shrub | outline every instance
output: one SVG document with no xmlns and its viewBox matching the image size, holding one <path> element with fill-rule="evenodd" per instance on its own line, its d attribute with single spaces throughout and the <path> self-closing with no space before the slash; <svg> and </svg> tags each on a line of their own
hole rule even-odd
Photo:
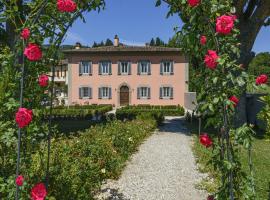
<svg viewBox="0 0 270 200">
<path fill-rule="evenodd" d="M 147 136 L 149 136 L 156 127 L 156 122 L 152 119 L 147 118 L 143 120 L 139 119 L 127 122 L 113 121 L 104 125 L 98 125 L 79 134 L 79 137 L 63 138 L 52 141 L 52 146 L 50 172 L 50 197 L 53 197 L 57 199 L 92 199 L 95 193 L 99 188 L 103 180 L 109 178 L 117 178 L 120 174 L 125 164 L 125 162 Z M 41 154 L 36 153 L 33 157 L 34 166 L 33 173 L 39 175 L 45 165 L 41 161 Z"/>
</svg>

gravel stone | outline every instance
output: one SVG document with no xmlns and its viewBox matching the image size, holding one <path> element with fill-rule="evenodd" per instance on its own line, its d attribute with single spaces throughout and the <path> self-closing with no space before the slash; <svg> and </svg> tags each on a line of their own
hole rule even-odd
<svg viewBox="0 0 270 200">
<path fill-rule="evenodd" d="M 192 138 L 185 127 L 183 118 L 179 117 L 166 117 L 165 124 L 141 145 L 138 152 L 134 154 L 124 170 L 119 180 L 108 180 L 106 184 L 102 185 L 101 192 L 96 197 L 96 199 L 103 200 L 205 200 L 207 195 L 206 192 L 196 189 L 195 185 L 201 181 L 206 175 L 198 173 L 191 147 L 192 143 Z"/>
</svg>

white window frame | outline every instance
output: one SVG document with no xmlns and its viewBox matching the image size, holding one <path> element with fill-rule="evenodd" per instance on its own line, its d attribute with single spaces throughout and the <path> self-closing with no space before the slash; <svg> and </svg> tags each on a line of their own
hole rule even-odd
<svg viewBox="0 0 270 200">
<path fill-rule="evenodd" d="M 148 75 L 150 71 L 150 62 L 148 61 L 140 61 L 139 64 L 140 71 L 140 75 Z M 144 67 L 146 70 L 145 72 L 143 69 Z M 145 64 L 145 66 L 142 65 Z"/>
<path fill-rule="evenodd" d="M 129 73 L 129 62 L 127 61 L 121 61 L 120 64 L 120 71 L 121 75 L 128 75 Z M 122 65 L 125 64 L 125 66 Z M 125 68 L 125 70 L 122 69 Z"/>
<path fill-rule="evenodd" d="M 91 62 L 89 61 L 81 61 L 81 65 L 83 66 L 82 69 L 82 75 L 89 75 L 90 73 L 90 68 Z M 87 62 L 88 65 L 86 65 Z"/>
<path fill-rule="evenodd" d="M 164 61 L 162 62 L 163 74 L 171 74 L 172 73 L 172 69 L 173 63 L 172 61 Z"/>
<path fill-rule="evenodd" d="M 161 86 L 162 90 L 161 91 L 161 99 L 173 99 L 174 98 L 172 92 L 173 92 L 173 88 L 174 87 L 170 86 L 164 85 L 166 86 Z"/>
<path fill-rule="evenodd" d="M 81 89 L 81 98 L 83 99 L 87 99 L 92 98 L 91 95 L 92 97 L 91 92 L 90 90 L 92 90 L 92 88 L 88 86 L 82 86 L 78 89 Z"/>
<path fill-rule="evenodd" d="M 148 99 L 148 95 L 149 97 L 148 92 L 148 88 L 150 87 L 140 87 L 140 94 L 139 94 L 141 99 Z"/>
<path fill-rule="evenodd" d="M 101 61 L 100 63 L 101 71 L 101 75 L 109 75 L 110 73 L 111 62 L 109 61 Z M 107 66 L 104 66 L 104 64 L 107 64 Z"/>
<path fill-rule="evenodd" d="M 103 99 L 110 99 L 110 92 L 111 88 L 107 86 L 103 86 L 99 88 L 101 89 L 100 93 L 100 98 Z"/>
</svg>

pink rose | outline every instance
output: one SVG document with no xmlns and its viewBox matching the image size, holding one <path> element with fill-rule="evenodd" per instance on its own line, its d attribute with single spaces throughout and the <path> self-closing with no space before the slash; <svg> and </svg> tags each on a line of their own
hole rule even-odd
<svg viewBox="0 0 270 200">
<path fill-rule="evenodd" d="M 44 75 L 39 76 L 39 80 L 38 81 L 40 86 L 43 87 L 49 86 L 48 85 L 49 81 L 49 77 L 47 75 L 43 74 Z"/>
<path fill-rule="evenodd" d="M 235 108 L 238 104 L 239 102 L 239 99 L 235 96 L 234 95 L 230 97 L 229 99 L 233 104 Z"/>
<path fill-rule="evenodd" d="M 19 108 L 18 112 L 16 113 L 16 117 L 15 117 L 17 125 L 18 123 L 19 128 L 23 128 L 27 126 L 31 123 L 33 115 L 32 110 L 29 110 L 25 108 Z"/>
<path fill-rule="evenodd" d="M 21 37 L 26 40 L 30 37 L 30 30 L 28 28 L 24 28 L 21 33 Z"/>
<path fill-rule="evenodd" d="M 202 133 L 200 136 L 200 143 L 207 148 L 212 146 L 213 142 L 211 138 L 209 137 L 207 133 Z"/>
<path fill-rule="evenodd" d="M 77 4 L 72 0 L 57 0 L 57 7 L 60 12 L 72 12 L 76 11 L 77 7 Z"/>
<path fill-rule="evenodd" d="M 268 79 L 268 76 L 264 74 L 261 75 L 256 78 L 256 85 L 259 85 L 267 83 Z"/>
<path fill-rule="evenodd" d="M 205 45 L 207 41 L 207 37 L 203 35 L 200 37 L 200 43 L 201 45 Z"/>
<path fill-rule="evenodd" d="M 35 44 L 31 43 L 25 48 L 24 53 L 24 55 L 31 61 L 37 61 L 41 59 L 42 57 L 42 52 L 39 46 Z"/>
<path fill-rule="evenodd" d="M 47 194 L 46 188 L 44 184 L 43 183 L 39 183 L 37 184 L 32 188 L 31 193 L 31 199 L 34 200 L 44 200 Z"/>
<path fill-rule="evenodd" d="M 218 63 L 217 61 L 219 57 L 216 52 L 217 51 L 209 50 L 208 49 L 208 53 L 209 54 L 205 55 L 205 57 L 204 61 L 207 67 L 211 69 L 215 69 Z"/>
<path fill-rule="evenodd" d="M 192 7 L 194 7 L 200 4 L 201 0 L 187 0 L 189 5 Z"/>
<path fill-rule="evenodd" d="M 24 177 L 21 175 L 20 175 L 16 178 L 16 182 L 15 180 L 17 186 L 22 186 L 24 181 Z"/>
<path fill-rule="evenodd" d="M 231 33 L 231 32 L 234 27 L 234 21 L 236 20 L 236 16 L 234 15 L 223 15 L 219 17 L 218 17 L 216 21 L 216 32 L 226 35 Z"/>
</svg>

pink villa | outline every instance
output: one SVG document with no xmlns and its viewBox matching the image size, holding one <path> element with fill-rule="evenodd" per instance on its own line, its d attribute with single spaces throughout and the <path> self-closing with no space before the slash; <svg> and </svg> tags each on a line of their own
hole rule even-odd
<svg viewBox="0 0 270 200">
<path fill-rule="evenodd" d="M 188 94 L 188 63 L 186 58 L 178 48 L 154 47 L 147 45 L 142 47 L 128 46 L 121 45 L 116 35 L 113 46 L 90 48 L 82 48 L 79 44 L 73 49 L 63 51 L 68 61 L 68 105 L 79 104 L 111 104 L 117 107 L 127 105 L 137 105 L 141 104 L 160 105 L 180 105 L 185 106 L 185 99 L 189 101 Z"/>
</svg>

